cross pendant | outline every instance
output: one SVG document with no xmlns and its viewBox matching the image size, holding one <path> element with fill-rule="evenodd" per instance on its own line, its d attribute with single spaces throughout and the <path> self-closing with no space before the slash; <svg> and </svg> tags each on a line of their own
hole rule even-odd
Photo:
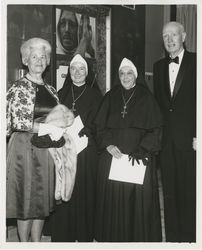
<svg viewBox="0 0 202 250">
<path fill-rule="evenodd" d="M 72 109 L 71 109 L 74 113 L 76 111 L 75 106 L 75 102 L 73 102 L 72 105 Z"/>
<path fill-rule="evenodd" d="M 126 109 L 127 107 L 128 106 L 124 105 L 123 110 L 121 113 L 122 114 L 122 118 L 124 118 L 124 117 L 127 113 Z"/>
</svg>

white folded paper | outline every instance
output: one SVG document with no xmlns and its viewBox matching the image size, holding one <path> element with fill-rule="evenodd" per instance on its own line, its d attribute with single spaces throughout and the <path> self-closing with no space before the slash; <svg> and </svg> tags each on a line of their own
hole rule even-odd
<svg viewBox="0 0 202 250">
<path fill-rule="evenodd" d="M 76 146 L 76 150 L 78 155 L 82 150 L 86 148 L 88 143 L 88 137 L 84 135 L 85 136 L 80 137 L 78 134 L 80 131 L 84 126 L 80 117 L 81 116 L 77 116 L 74 120 L 73 124 L 69 127 L 66 130 L 68 134 L 70 134 Z"/>
<path fill-rule="evenodd" d="M 132 166 L 132 161 L 129 161 L 128 155 L 123 154 L 121 158 L 119 159 L 118 159 L 114 157 L 112 158 L 111 167 L 109 175 L 109 179 L 119 181 L 132 183 L 139 184 L 143 184 L 144 180 L 145 173 L 146 167 L 142 162 L 141 160 L 139 161 L 140 163 L 139 165 L 135 160 L 134 166 Z"/>
</svg>

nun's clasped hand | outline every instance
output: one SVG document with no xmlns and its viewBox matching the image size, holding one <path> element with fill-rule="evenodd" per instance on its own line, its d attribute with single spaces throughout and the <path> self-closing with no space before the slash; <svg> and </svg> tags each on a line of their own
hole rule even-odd
<svg viewBox="0 0 202 250">
<path fill-rule="evenodd" d="M 143 158 L 139 158 L 134 156 L 129 155 L 129 161 L 132 160 L 132 166 L 134 166 L 135 160 L 138 164 L 139 165 L 140 164 L 140 160 L 142 160 L 143 164 L 146 166 L 147 166 L 149 161 L 148 157 Z"/>
<path fill-rule="evenodd" d="M 107 148 L 107 151 L 114 157 L 118 159 L 121 158 L 122 154 L 118 147 L 117 147 L 113 145 L 109 145 Z"/>
<path fill-rule="evenodd" d="M 140 150 L 136 150 L 138 151 L 129 154 L 129 161 L 132 160 L 132 165 L 134 165 L 135 161 L 139 164 L 140 164 L 140 160 L 142 160 L 143 164 L 147 166 L 149 162 L 149 156 L 147 152 L 144 152 L 146 151 L 142 149 Z"/>
</svg>

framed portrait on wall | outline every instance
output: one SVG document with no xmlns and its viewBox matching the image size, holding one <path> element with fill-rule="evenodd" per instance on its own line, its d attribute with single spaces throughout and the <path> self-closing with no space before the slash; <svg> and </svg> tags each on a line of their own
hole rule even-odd
<svg viewBox="0 0 202 250">
<path fill-rule="evenodd" d="M 107 48 L 108 48 L 106 35 L 107 31 L 106 17 L 109 16 L 109 8 L 104 8 L 103 6 L 87 5 L 56 5 L 54 8 L 54 21 L 53 25 L 55 29 L 54 33 L 55 47 L 54 45 L 55 55 L 53 59 L 56 70 L 55 76 L 56 88 L 58 91 L 63 85 L 68 73 L 68 68 L 71 60 L 75 54 L 79 54 L 83 56 L 87 62 L 89 69 L 89 80 L 92 85 L 96 82 L 104 94 L 106 90 L 106 71 L 107 65 L 106 60 Z"/>
<path fill-rule="evenodd" d="M 81 14 L 75 11 L 64 9 L 56 8 L 56 53 L 66 55 L 70 57 L 78 50 L 82 50 L 85 56 L 89 58 L 95 58 L 96 54 L 96 18 L 90 16 L 86 14 Z M 78 48 L 81 47 L 83 48 Z"/>
</svg>

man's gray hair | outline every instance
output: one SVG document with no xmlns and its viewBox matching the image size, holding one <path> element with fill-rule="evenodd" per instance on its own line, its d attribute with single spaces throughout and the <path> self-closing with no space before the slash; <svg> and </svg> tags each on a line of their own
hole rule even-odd
<svg viewBox="0 0 202 250">
<path fill-rule="evenodd" d="M 166 23 L 163 27 L 163 31 L 165 27 L 169 25 L 174 25 L 178 26 L 181 32 L 181 33 L 185 32 L 184 27 L 181 23 L 174 21 L 173 21 Z"/>
</svg>

